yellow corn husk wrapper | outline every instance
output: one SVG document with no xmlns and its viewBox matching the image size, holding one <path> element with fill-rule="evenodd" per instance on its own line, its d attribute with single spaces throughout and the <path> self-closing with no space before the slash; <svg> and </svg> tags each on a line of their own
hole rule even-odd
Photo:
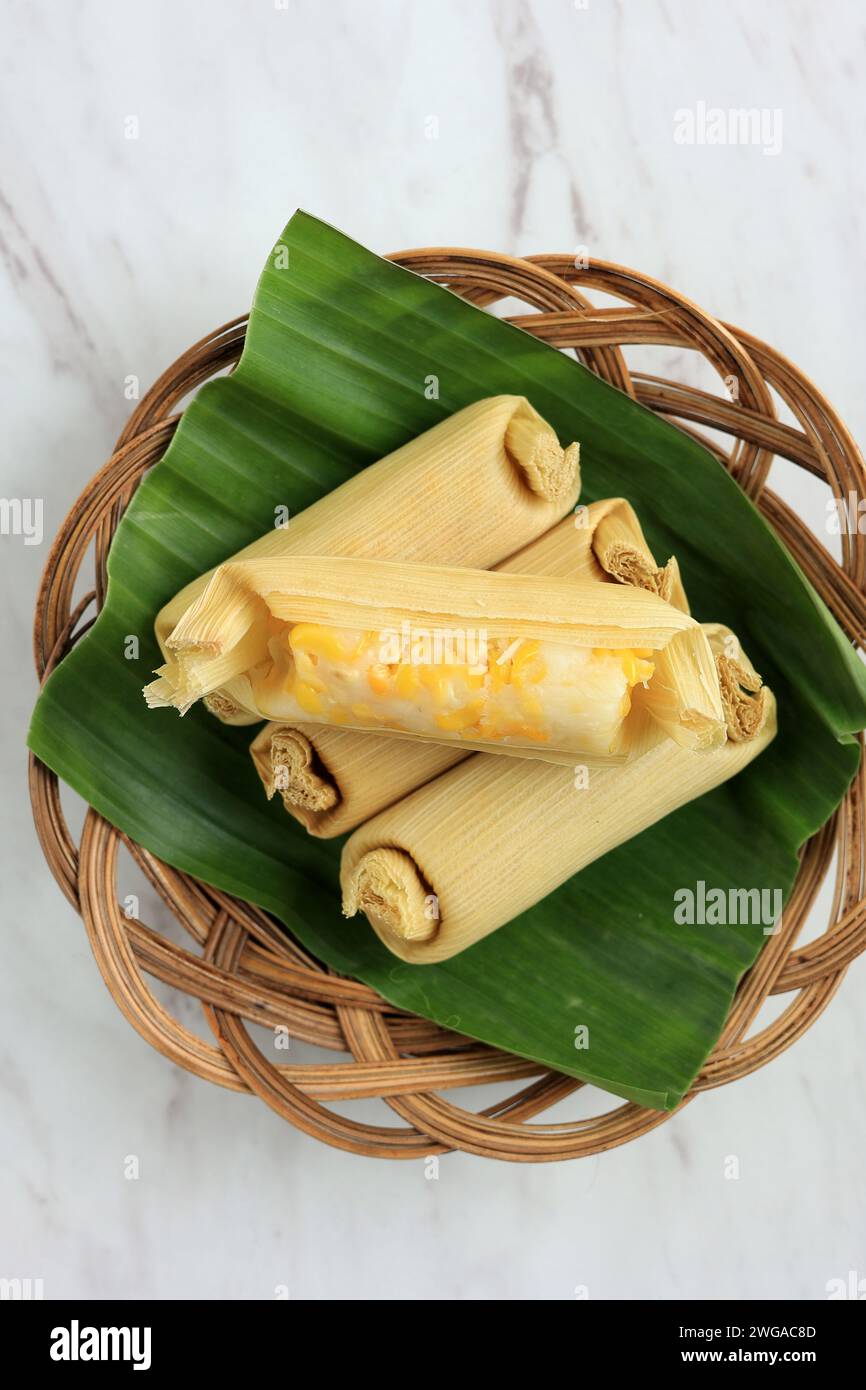
<svg viewBox="0 0 866 1390">
<path fill-rule="evenodd" d="M 579 446 L 575 442 L 562 449 L 555 433 L 524 397 L 504 395 L 480 400 L 458 412 L 358 474 L 290 520 L 287 526 L 273 529 L 232 558 L 247 559 L 303 554 L 355 556 L 488 568 L 544 532 L 574 506 L 580 491 Z M 213 570 L 187 585 L 158 613 L 154 630 L 164 656 L 168 656 L 167 639 L 191 604 L 201 595 L 214 574 Z M 214 691 L 204 703 L 222 721 L 237 724 L 257 722 L 257 716 L 243 709 L 227 692 Z"/>
<path fill-rule="evenodd" d="M 381 729 L 397 737 L 568 763 L 579 757 L 606 762 L 634 756 L 642 708 L 681 746 L 709 750 L 725 741 L 725 720 L 715 662 L 703 629 L 689 616 L 645 588 L 509 573 L 354 559 L 295 556 L 231 562 L 221 567 L 168 639 L 169 661 L 145 693 L 151 706 L 171 704 L 181 711 L 221 687 L 243 708 L 262 717 Z"/>
<path fill-rule="evenodd" d="M 432 744 L 392 740 L 378 732 L 368 733 L 316 724 L 269 722 L 258 732 L 249 750 L 269 799 L 279 792 L 286 810 L 316 836 L 330 838 L 347 832 L 469 755 L 463 751 Z M 495 568 L 507 573 L 527 573 L 600 582 L 620 582 L 649 589 L 688 613 L 688 605 L 675 558 L 660 568 L 652 555 L 633 508 L 626 500 L 616 497 L 584 506 Z"/>
<path fill-rule="evenodd" d="M 642 756 L 620 767 L 591 769 L 587 781 L 568 768 L 475 755 L 359 827 L 344 846 L 341 871 L 344 914 L 364 912 L 380 939 L 397 957 L 415 964 L 434 963 L 458 954 L 535 904 L 587 865 L 677 809 L 736 775 L 766 748 L 776 733 L 776 705 L 727 629 L 708 624 L 706 634 L 717 654 L 731 736 L 723 747 L 703 755 L 676 745 L 646 718 Z"/>
</svg>

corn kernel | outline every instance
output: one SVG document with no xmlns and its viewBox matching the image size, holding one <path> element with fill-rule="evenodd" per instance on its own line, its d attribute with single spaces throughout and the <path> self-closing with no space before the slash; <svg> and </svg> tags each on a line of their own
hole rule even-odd
<svg viewBox="0 0 866 1390">
<path fill-rule="evenodd" d="M 398 694 L 402 699 L 412 699 L 418 691 L 419 685 L 417 672 L 411 664 L 406 663 L 399 665 L 395 679 L 395 686 Z"/>
<path fill-rule="evenodd" d="M 435 722 L 438 728 L 446 732 L 456 732 L 467 728 L 476 723 L 481 713 L 484 702 L 478 701 L 450 712 L 435 715 Z"/>
<path fill-rule="evenodd" d="M 319 694 L 306 682 L 299 680 L 294 685 L 294 696 L 298 703 L 305 712 L 309 714 L 320 715 L 323 711 L 323 703 Z"/>
<path fill-rule="evenodd" d="M 310 623 L 298 623 L 290 630 L 289 641 L 293 652 L 302 651 L 325 657 L 334 662 L 344 661 L 347 657 L 347 652 L 333 631 L 324 626 Z"/>
<path fill-rule="evenodd" d="M 383 696 L 389 694 L 390 680 L 390 674 L 387 667 L 381 663 L 369 668 L 367 674 L 368 683 L 371 689 L 376 695 Z"/>
</svg>

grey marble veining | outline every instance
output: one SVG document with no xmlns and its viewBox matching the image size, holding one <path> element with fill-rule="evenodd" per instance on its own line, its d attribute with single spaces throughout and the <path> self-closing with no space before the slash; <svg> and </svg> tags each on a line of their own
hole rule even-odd
<svg viewBox="0 0 866 1390">
<path fill-rule="evenodd" d="M 860 355 L 866 296 L 862 262 L 864 24 L 856 0 L 636 3 L 492 0 L 485 4 L 290 0 L 184 6 L 115 0 L 66 7 L 35 0 L 2 7 L 0 231 L 4 494 L 44 497 L 44 544 L 0 537 L 4 703 L 0 837 L 6 857 L 3 901 L 5 964 L 0 976 L 0 1169 L 5 1200 L 0 1232 L 0 1276 L 42 1278 L 46 1296 L 238 1297 L 393 1298 L 571 1299 L 584 1286 L 592 1297 L 824 1297 L 829 1279 L 866 1276 L 862 1027 L 866 966 L 855 965 L 829 1008 L 795 1049 L 747 1080 L 703 1097 L 643 1141 L 581 1163 L 518 1168 L 454 1155 L 429 1182 L 420 1164 L 374 1163 L 316 1145 L 255 1102 L 196 1082 L 150 1050 L 118 1014 L 98 974 L 81 925 L 45 870 L 26 811 L 23 735 L 36 687 L 27 672 L 33 594 L 54 528 L 104 458 L 130 410 L 123 383 L 134 374 L 145 388 L 186 345 L 246 308 L 263 258 L 294 207 L 301 205 L 380 251 L 447 243 L 523 253 L 576 250 L 643 269 L 781 348 L 825 389 L 859 439 L 866 431 Z M 781 147 L 676 142 L 677 112 L 699 113 L 700 105 L 782 112 Z M 825 493 L 777 464 L 773 483 L 821 531 Z M 654 356 L 658 370 L 691 370 L 680 354 Z M 563 1104 L 562 1119 L 599 1102 L 597 1094 Z M 390 1113 L 373 1102 L 357 1109 L 366 1118 Z M 159 922 L 159 905 L 144 898 L 143 914 Z M 724 1177 L 731 1155 L 739 1159 L 739 1179 Z"/>
</svg>

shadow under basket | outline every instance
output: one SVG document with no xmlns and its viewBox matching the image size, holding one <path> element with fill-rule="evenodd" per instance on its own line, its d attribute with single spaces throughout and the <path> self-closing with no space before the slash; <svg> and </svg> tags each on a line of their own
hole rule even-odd
<svg viewBox="0 0 866 1390">
<path fill-rule="evenodd" d="M 86 926 L 97 964 L 120 1010 L 149 1043 L 184 1069 L 231 1090 L 254 1093 L 292 1124 L 328 1144 L 371 1157 L 416 1159 L 455 1150 L 511 1161 L 548 1161 L 592 1155 L 635 1139 L 672 1116 L 598 1094 L 603 1114 L 557 1123 L 536 1122 L 545 1111 L 581 1088 L 582 1082 L 447 1032 L 431 1022 L 396 1009 L 364 984 L 332 974 L 264 913 L 164 865 L 89 809 L 78 846 L 65 823 L 55 774 L 31 756 L 30 787 L 36 826 L 49 867 Z M 617 308 L 597 308 L 574 286 L 574 260 L 554 255 L 522 259 L 439 248 L 401 253 L 392 259 L 483 306 L 509 297 L 529 310 L 509 320 L 559 349 L 572 349 L 584 366 L 696 437 L 726 466 L 807 575 L 853 643 L 863 649 L 866 632 L 866 540 L 843 533 L 841 567 L 784 502 L 764 486 L 774 455 L 786 459 L 830 485 L 835 497 L 866 496 L 865 468 L 851 437 L 824 397 L 797 369 L 759 339 L 710 317 L 674 291 L 633 271 L 599 261 L 580 271 L 580 286 L 616 298 Z M 721 1037 L 683 1103 L 765 1066 L 806 1032 L 833 996 L 851 962 L 866 946 L 864 882 L 864 773 L 861 768 L 836 814 L 802 849 L 799 872 L 782 924 L 741 983 Z M 238 360 L 244 343 L 246 318 L 225 325 L 185 353 L 140 401 L 109 460 L 73 506 L 50 551 L 37 601 L 34 642 L 37 672 L 44 679 L 91 623 L 105 596 L 107 553 L 117 524 L 144 473 L 162 457 L 180 419 L 175 407 L 194 389 Z M 187 951 L 139 920 L 128 920 L 117 900 L 117 858 L 125 844 L 197 949 Z M 737 381 L 737 401 L 627 368 L 622 348 L 636 346 L 700 352 L 721 380 Z M 298 1040 L 351 1055 L 352 1061 L 276 1064 L 262 1055 L 245 1022 L 284 1027 Z M 149 975 L 199 1000 L 217 1045 L 204 1042 L 167 1012 L 148 986 Z M 796 941 L 836 851 L 838 856 L 829 920 L 821 936 L 798 948 Z M 393 1126 L 368 1124 L 333 1112 L 327 1102 L 382 1097 L 400 1120 Z M 492 1082 L 514 1082 L 509 1095 L 479 1113 L 441 1095 Z M 91 542 L 96 552 L 94 589 L 73 607 L 73 590 Z M 784 1010 L 762 1026 L 758 1016 L 770 995 L 790 995 Z M 798 427 L 778 422 L 770 387 L 786 403 Z"/>
</svg>

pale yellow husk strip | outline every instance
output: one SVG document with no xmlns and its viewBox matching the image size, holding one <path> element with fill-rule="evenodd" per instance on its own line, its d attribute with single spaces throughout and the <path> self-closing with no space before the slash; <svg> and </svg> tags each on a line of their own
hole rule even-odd
<svg viewBox="0 0 866 1390">
<path fill-rule="evenodd" d="M 679 807 L 735 776 L 767 747 L 776 733 L 776 707 L 772 693 L 761 685 L 742 653 L 725 657 L 737 640 L 725 629 L 712 624 L 706 635 L 722 661 L 733 659 L 755 689 L 739 690 L 728 668 L 726 697 L 735 724 L 746 706 L 752 711 L 752 737 L 728 740 L 724 746 L 704 756 L 676 745 L 646 720 L 643 756 L 620 767 L 590 770 L 587 786 L 574 769 L 499 759 L 486 755 L 472 757 L 360 826 L 343 850 L 341 876 L 344 914 L 364 912 L 383 943 L 399 958 L 419 965 L 444 960 L 466 949 L 535 904 L 581 869 Z"/>
<path fill-rule="evenodd" d="M 346 833 L 469 755 L 439 745 L 391 740 L 387 735 L 319 725 L 270 722 L 259 731 L 249 750 L 269 798 L 280 793 L 286 810 L 316 836 L 329 838 Z M 634 511 L 628 501 L 615 497 L 584 506 L 495 568 L 504 572 L 527 573 L 600 582 L 638 583 L 688 612 L 688 605 L 675 558 L 658 567 Z"/>
<path fill-rule="evenodd" d="M 524 397 L 505 395 L 483 399 L 463 409 L 360 473 L 291 519 L 285 527 L 275 527 L 233 558 L 250 559 L 302 554 L 357 556 L 488 568 L 549 529 L 574 506 L 580 491 L 579 445 L 561 447 L 555 433 Z M 163 655 L 172 659 L 166 642 L 182 616 L 203 592 L 215 571 L 211 570 L 185 587 L 160 611 L 154 627 Z M 256 722 L 258 716 L 245 710 L 226 692 L 223 700 L 209 700 L 210 711 L 230 723 Z"/>
<path fill-rule="evenodd" d="M 267 686 L 272 664 L 267 646 L 275 624 L 307 622 L 364 631 L 400 631 L 402 624 L 455 631 L 483 631 L 491 638 L 545 640 L 587 649 L 651 649 L 657 670 L 634 704 L 646 707 L 674 741 L 691 748 L 711 749 L 725 740 L 725 722 L 714 658 L 699 623 L 646 589 L 532 575 L 356 559 L 290 556 L 231 562 L 217 570 L 203 594 L 184 615 L 166 643 L 173 659 L 145 693 L 151 706 L 171 704 L 182 711 L 221 686 L 242 706 L 266 719 L 276 712 L 268 703 L 277 697 Z M 574 749 L 515 743 L 507 747 L 445 736 L 435 742 L 551 761 L 574 762 Z M 625 717 L 615 744 L 601 759 L 634 755 L 633 715 Z M 392 731 L 391 737 L 414 739 L 418 734 Z"/>
</svg>

